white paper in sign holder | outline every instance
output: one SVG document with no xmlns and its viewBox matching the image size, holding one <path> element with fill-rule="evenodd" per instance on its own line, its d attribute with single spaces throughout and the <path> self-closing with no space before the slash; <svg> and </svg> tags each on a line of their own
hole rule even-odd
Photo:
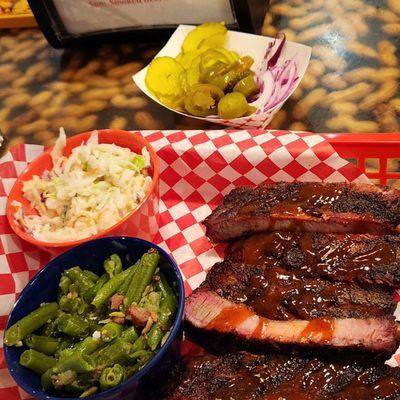
<svg viewBox="0 0 400 400">
<path fill-rule="evenodd" d="M 53 0 L 56 9 L 68 32 L 72 34 L 79 34 L 114 29 L 151 26 L 164 26 L 191 23 L 199 24 L 205 21 L 224 21 L 228 25 L 236 22 L 229 0 L 109 0 Z"/>
</svg>

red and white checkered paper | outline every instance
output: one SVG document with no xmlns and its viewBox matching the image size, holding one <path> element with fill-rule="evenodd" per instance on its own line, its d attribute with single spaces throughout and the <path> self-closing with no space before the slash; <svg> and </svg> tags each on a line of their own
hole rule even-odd
<svg viewBox="0 0 400 400">
<path fill-rule="evenodd" d="M 138 132 L 147 138 L 157 152 L 160 163 L 160 224 L 159 231 L 154 241 L 169 252 L 176 260 L 183 274 L 187 295 L 202 282 L 208 269 L 223 256 L 223 245 L 213 246 L 206 237 L 201 222 L 232 188 L 245 185 L 256 185 L 269 181 L 331 181 L 368 182 L 367 178 L 352 164 L 341 158 L 322 136 L 308 133 L 301 134 L 288 131 L 276 131 L 246 130 L 232 132 L 220 130 L 216 131 L 144 131 Z M 17 145 L 0 160 L 0 347 L 8 314 L 18 295 L 32 277 L 50 258 L 47 254 L 20 240 L 12 231 L 6 219 L 5 210 L 7 196 L 18 174 L 38 155 L 44 150 L 42 145 Z M 0 348 L 0 400 L 25 399 L 30 397 L 15 385 L 6 368 L 2 348 Z"/>
</svg>

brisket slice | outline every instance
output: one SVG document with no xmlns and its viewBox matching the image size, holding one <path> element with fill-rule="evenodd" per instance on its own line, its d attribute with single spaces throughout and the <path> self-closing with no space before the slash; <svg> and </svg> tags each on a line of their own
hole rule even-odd
<svg viewBox="0 0 400 400">
<path fill-rule="evenodd" d="M 232 190 L 225 198 L 222 205 L 216 208 L 204 222 L 207 229 L 207 234 L 214 242 L 221 242 L 237 238 L 243 235 L 263 231 L 302 231 L 332 233 L 356 233 L 389 234 L 397 232 L 400 221 L 400 196 L 397 190 L 389 188 L 379 188 L 373 185 L 365 184 L 330 183 L 275 183 L 255 188 L 243 187 Z"/>
<path fill-rule="evenodd" d="M 400 287 L 400 236 L 389 235 L 385 236 L 336 234 L 282 232 L 256 234 L 233 243 L 227 252 L 227 258 L 239 262 L 270 267 L 279 266 L 303 276 L 308 277 L 320 276 L 333 281 L 356 282 L 395 287 Z"/>
<path fill-rule="evenodd" d="M 365 288 L 355 283 L 341 282 L 333 282 L 319 277 L 305 278 L 296 271 L 288 271 L 278 267 L 268 267 L 264 265 L 255 266 L 229 261 L 224 261 L 213 266 L 202 285 L 202 287 L 213 291 L 222 297 L 232 302 L 245 304 L 259 316 L 277 320 L 305 319 L 307 320 L 324 317 L 345 318 L 364 318 L 381 317 L 393 315 L 396 307 L 392 289 L 372 286 Z"/>
<path fill-rule="evenodd" d="M 228 354 L 220 357 L 211 356 L 191 357 L 184 359 L 171 378 L 163 398 L 167 400 L 315 400 L 396 400 L 400 399 L 400 368 L 391 368 L 385 365 L 380 360 L 372 359 L 356 359 L 352 356 L 340 357 L 304 357 L 281 355 L 254 355 L 244 352 Z"/>
<path fill-rule="evenodd" d="M 249 307 L 243 304 L 238 304 L 222 297 L 206 287 L 201 287 L 193 292 L 186 301 L 185 318 L 188 323 L 196 328 L 221 334 L 232 335 L 237 338 L 257 344 L 265 344 L 266 348 L 270 346 L 284 346 L 358 349 L 391 353 L 395 350 L 397 338 L 394 317 L 390 316 L 379 318 L 372 318 L 368 317 L 360 319 L 350 318 L 318 318 L 310 320 L 301 319 L 281 320 L 272 320 L 258 315 Z"/>
</svg>

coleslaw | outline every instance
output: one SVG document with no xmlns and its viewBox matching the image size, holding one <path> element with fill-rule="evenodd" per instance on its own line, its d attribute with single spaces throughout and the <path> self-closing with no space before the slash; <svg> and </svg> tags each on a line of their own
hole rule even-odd
<svg viewBox="0 0 400 400">
<path fill-rule="evenodd" d="M 14 201 L 13 205 L 17 208 L 14 216 L 25 229 L 29 233 L 36 239 L 47 242 L 56 242 L 73 241 L 86 238 L 101 232 L 118 222 L 138 206 L 145 196 L 151 185 L 153 179 L 148 175 L 147 170 L 150 166 L 150 156 L 146 148 L 142 148 L 142 154 L 137 154 L 129 149 L 112 144 L 99 143 L 97 131 L 93 132 L 87 142 L 73 149 L 69 157 L 62 156 L 66 141 L 65 131 L 61 127 L 59 136 L 51 153 L 53 168 L 49 171 L 45 171 L 42 177 L 35 175 L 31 180 L 24 182 L 23 189 L 24 196 L 30 203 L 31 207 L 37 211 L 37 215 L 26 215 L 20 202 Z"/>
</svg>

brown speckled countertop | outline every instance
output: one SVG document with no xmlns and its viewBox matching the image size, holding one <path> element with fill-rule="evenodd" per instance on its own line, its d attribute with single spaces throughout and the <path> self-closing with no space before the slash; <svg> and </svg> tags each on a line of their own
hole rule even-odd
<svg viewBox="0 0 400 400">
<path fill-rule="evenodd" d="M 263 34 L 273 36 L 282 29 L 289 40 L 293 40 L 313 46 L 313 54 L 309 69 L 300 86 L 271 123 L 273 128 L 305 130 L 317 132 L 382 132 L 399 131 L 400 99 L 399 89 L 400 71 L 398 62 L 400 55 L 400 2 L 396 0 L 271 0 L 264 22 Z M 125 43 L 100 45 L 94 49 L 55 50 L 50 47 L 38 29 L 21 30 L 4 30 L 0 32 L 0 128 L 7 138 L 8 145 L 18 142 L 52 144 L 60 126 L 64 126 L 69 134 L 97 128 L 146 129 L 200 129 L 213 127 L 200 121 L 175 114 L 153 102 L 140 92 L 130 77 L 149 62 L 162 46 L 164 42 L 135 44 Z"/>
</svg>

